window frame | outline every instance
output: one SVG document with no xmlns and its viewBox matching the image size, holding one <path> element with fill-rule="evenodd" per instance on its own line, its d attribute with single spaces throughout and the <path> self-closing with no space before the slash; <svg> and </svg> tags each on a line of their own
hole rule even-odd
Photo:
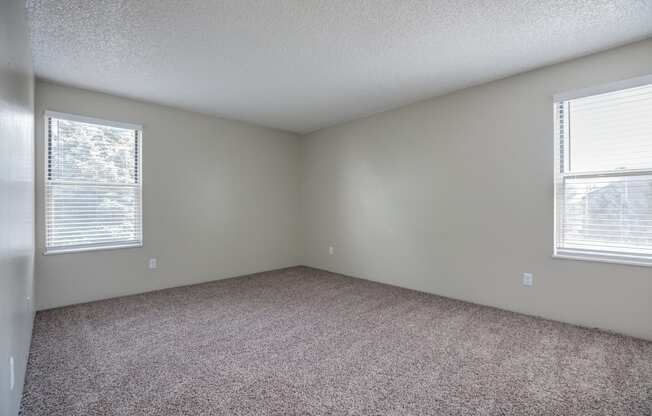
<svg viewBox="0 0 652 416">
<path fill-rule="evenodd" d="M 43 214 L 44 225 L 43 246 L 42 255 L 54 255 L 107 250 L 125 249 L 143 247 L 144 243 L 143 193 L 143 173 L 142 169 L 143 163 L 143 126 L 139 124 L 120 122 L 75 114 L 55 111 L 45 110 L 43 114 L 44 129 L 43 140 Z M 65 119 L 65 120 L 99 125 L 109 127 L 114 127 L 138 131 L 138 157 L 137 162 L 138 182 L 137 186 L 138 190 L 139 203 L 138 212 L 140 223 L 140 234 L 138 242 L 124 242 L 126 243 L 112 242 L 79 245 L 66 248 L 48 248 L 47 244 L 48 230 L 47 231 L 48 223 L 47 217 L 48 213 L 48 207 L 47 196 L 49 179 L 48 175 L 49 169 L 48 158 L 49 160 L 49 141 L 50 137 L 49 128 L 49 118 Z"/>
<path fill-rule="evenodd" d="M 600 85 L 556 94 L 553 97 L 553 107 L 554 129 L 553 136 L 554 154 L 553 187 L 554 185 L 553 206 L 553 258 L 609 263 L 636 266 L 652 267 L 652 255 L 624 252 L 574 249 L 558 247 L 561 223 L 559 202 L 560 192 L 563 196 L 565 187 L 560 185 L 560 179 L 564 180 L 569 177 L 600 177 L 631 176 L 645 174 L 652 174 L 652 168 L 646 169 L 632 169 L 621 171 L 579 172 L 581 173 L 560 172 L 561 164 L 564 163 L 564 172 L 568 167 L 569 157 L 564 157 L 563 163 L 561 159 L 560 127 L 559 107 L 561 103 L 580 98 L 648 85 L 652 84 L 652 74 Z M 564 127 L 565 131 L 564 138 L 564 147 L 568 148 L 568 122 Z"/>
</svg>

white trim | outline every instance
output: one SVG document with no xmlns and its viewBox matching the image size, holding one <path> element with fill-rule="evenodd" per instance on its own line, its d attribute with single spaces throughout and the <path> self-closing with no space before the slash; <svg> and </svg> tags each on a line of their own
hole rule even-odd
<svg viewBox="0 0 652 416">
<path fill-rule="evenodd" d="M 47 120 L 48 117 L 73 121 L 106 126 L 126 129 L 142 131 L 144 126 L 136 124 L 120 122 L 113 121 L 73 114 L 46 110 L 44 114 Z"/>
<path fill-rule="evenodd" d="M 553 97 L 554 102 L 558 102 L 585 97 L 588 96 L 603 94 L 618 90 L 633 88 L 645 85 L 652 84 L 652 74 L 630 79 L 622 80 L 597 86 L 574 90 L 566 92 L 554 94 Z"/>
<path fill-rule="evenodd" d="M 571 260 L 584 261 L 606 263 L 622 265 L 645 267 L 652 267 L 652 259 L 642 260 L 619 258 L 607 258 L 595 256 L 587 255 L 558 254 L 553 254 L 551 258 L 556 259 Z"/>
<path fill-rule="evenodd" d="M 110 250 L 132 248 L 136 248 L 143 247 L 142 241 L 139 243 L 130 243 L 120 244 L 89 246 L 74 246 L 70 248 L 59 248 L 47 249 L 43 251 L 43 255 L 53 255 L 75 253 L 93 251 Z"/>
<path fill-rule="evenodd" d="M 139 207 L 140 229 L 140 234 L 139 238 L 140 246 L 141 248 L 144 244 L 144 225 L 143 204 L 144 206 L 143 197 L 143 168 L 142 170 L 143 162 L 143 131 L 141 128 L 138 132 L 138 136 L 139 152 L 137 161 L 138 165 L 137 169 L 139 177 L 138 176 L 139 194 Z"/>
<path fill-rule="evenodd" d="M 632 266 L 639 266 L 652 267 L 652 256 L 643 254 L 625 254 L 617 253 L 611 254 L 604 252 L 579 250 L 564 248 L 558 248 L 554 250 L 552 257 L 559 259 L 564 259 L 588 261 L 595 261 L 603 263 L 624 264 Z"/>
<path fill-rule="evenodd" d="M 565 179 L 586 178 L 616 177 L 627 176 L 648 176 L 652 175 L 652 169 L 621 169 L 623 170 L 600 171 L 595 171 L 560 173 L 561 178 Z"/>
<path fill-rule="evenodd" d="M 131 187 L 136 188 L 140 186 L 140 183 L 136 184 L 124 183 L 115 182 L 113 183 L 105 183 L 82 181 L 75 181 L 53 180 L 49 180 L 49 183 L 57 185 L 77 185 L 82 186 L 105 187 Z"/>
<path fill-rule="evenodd" d="M 560 125 L 559 127 L 558 103 L 553 102 L 553 116 L 554 118 L 553 123 L 554 127 L 553 136 L 553 196 L 553 242 L 553 257 L 555 252 L 559 236 L 561 234 L 559 218 L 559 195 L 560 191 L 558 181 L 559 183 L 560 155 L 559 133 Z"/>
</svg>

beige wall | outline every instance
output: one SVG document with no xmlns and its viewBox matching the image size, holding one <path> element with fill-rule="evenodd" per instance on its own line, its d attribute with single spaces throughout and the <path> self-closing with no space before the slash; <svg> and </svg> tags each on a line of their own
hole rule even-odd
<svg viewBox="0 0 652 416">
<path fill-rule="evenodd" d="M 612 330 L 652 340 L 652 268 L 555 259 L 551 258 L 553 243 L 553 133 L 552 94 L 652 73 L 652 39 L 643 42 L 465 90 L 456 93 L 313 133 L 304 139 L 302 200 L 304 220 L 304 264 L 360 277 L 557 320 Z M 534 272 L 534 287 L 525 289 L 520 283 L 522 272 Z M 335 244 L 335 255 L 328 255 L 328 245 Z"/>
<path fill-rule="evenodd" d="M 0 221 L 0 415 L 17 415 L 19 406 L 30 343 L 33 317 L 32 295 L 33 291 L 34 241 L 34 176 L 33 113 L 34 82 L 27 22 L 23 0 L 0 1 Z M 11 384 L 11 361 L 13 361 L 13 388 Z"/>
<path fill-rule="evenodd" d="M 37 247 L 36 270 L 36 305 L 41 309 L 183 285 L 300 264 L 298 209 L 300 139 L 296 135 L 98 93 L 38 81 L 36 87 L 36 237 Z M 44 114 L 45 109 L 143 125 L 143 197 L 144 247 L 44 256 L 43 172 Z M 158 270 L 149 270 L 147 266 L 149 256 L 158 258 Z"/>
</svg>

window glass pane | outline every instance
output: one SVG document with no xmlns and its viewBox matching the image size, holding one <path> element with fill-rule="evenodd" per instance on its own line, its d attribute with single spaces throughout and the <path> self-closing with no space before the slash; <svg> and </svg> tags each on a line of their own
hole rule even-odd
<svg viewBox="0 0 652 416">
<path fill-rule="evenodd" d="M 574 248 L 632 253 L 652 254 L 652 174 L 631 176 L 598 177 L 588 178 L 569 178 L 565 179 L 562 231 L 562 239 L 564 248 Z"/>
<path fill-rule="evenodd" d="M 102 243 L 111 243 L 133 241 L 140 241 L 140 219 L 139 188 L 131 186 L 103 186 L 59 184 L 49 184 L 47 191 L 47 242 L 49 247 L 63 247 Z"/>
<path fill-rule="evenodd" d="M 570 149 L 570 172 L 602 171 L 630 169 L 652 169 L 652 84 L 634 88 L 571 100 L 568 102 Z"/>
<path fill-rule="evenodd" d="M 136 134 L 134 130 L 120 128 L 60 119 L 52 118 L 50 126 L 51 134 L 49 169 L 50 178 L 54 180 L 82 181 L 112 183 L 137 183 L 136 167 L 137 163 L 137 143 Z"/>
<path fill-rule="evenodd" d="M 75 115 L 71 119 L 48 117 L 46 192 L 45 198 L 46 232 L 46 247 L 48 252 L 64 252 L 108 247 L 141 245 L 142 241 L 140 159 L 140 130 L 102 125 L 91 120 L 87 122 L 75 121 Z"/>
</svg>

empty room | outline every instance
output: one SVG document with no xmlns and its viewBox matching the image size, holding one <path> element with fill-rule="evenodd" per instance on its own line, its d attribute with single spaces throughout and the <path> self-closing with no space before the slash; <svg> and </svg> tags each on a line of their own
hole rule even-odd
<svg viewBox="0 0 652 416">
<path fill-rule="evenodd" d="M 432 415 L 437 416 L 652 416 L 652 0 L 462 0 L 0 0 L 0 416 Z"/>
</svg>

